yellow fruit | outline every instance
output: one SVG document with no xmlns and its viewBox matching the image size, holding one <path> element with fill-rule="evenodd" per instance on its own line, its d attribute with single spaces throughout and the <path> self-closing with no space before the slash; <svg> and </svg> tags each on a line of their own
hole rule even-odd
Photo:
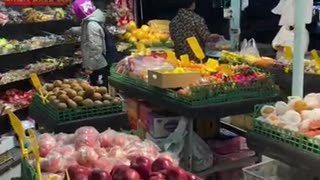
<svg viewBox="0 0 320 180">
<path fill-rule="evenodd" d="M 167 33 L 163 33 L 159 34 L 159 39 L 163 42 L 165 42 L 169 40 L 170 35 Z"/>
<path fill-rule="evenodd" d="M 132 31 L 137 29 L 137 26 L 135 22 L 134 21 L 130 21 L 129 23 L 125 25 L 126 30 L 128 31 Z"/>
<path fill-rule="evenodd" d="M 141 30 L 139 30 L 135 33 L 135 37 L 140 40 L 146 38 L 147 37 L 147 33 Z"/>
<path fill-rule="evenodd" d="M 140 42 L 147 46 L 151 46 L 152 44 L 152 42 L 148 39 L 142 39 L 138 42 Z"/>
<path fill-rule="evenodd" d="M 161 44 L 161 43 L 160 39 L 156 38 L 152 38 L 154 39 L 151 39 L 152 44 L 154 45 Z"/>
<path fill-rule="evenodd" d="M 137 41 L 137 38 L 133 37 L 131 37 L 130 39 L 129 37 L 129 42 L 134 43 L 138 42 Z"/>
<path fill-rule="evenodd" d="M 150 27 L 146 25 L 142 25 L 141 28 L 141 30 L 148 33 L 150 31 Z"/>
<path fill-rule="evenodd" d="M 126 34 L 125 32 L 124 38 L 128 40 L 129 39 L 132 37 L 132 33 L 128 32 Z"/>
</svg>

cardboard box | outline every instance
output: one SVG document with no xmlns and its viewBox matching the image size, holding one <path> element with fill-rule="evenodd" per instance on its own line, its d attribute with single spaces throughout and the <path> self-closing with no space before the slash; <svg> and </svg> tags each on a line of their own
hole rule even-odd
<svg viewBox="0 0 320 180">
<path fill-rule="evenodd" d="M 148 125 L 147 127 L 148 131 L 152 137 L 157 138 L 164 138 L 170 135 L 176 129 L 181 118 L 180 116 L 176 117 L 164 117 L 153 112 L 151 112 L 148 120 Z"/>
<path fill-rule="evenodd" d="M 152 70 L 148 71 L 148 84 L 162 88 L 176 88 L 185 87 L 198 81 L 201 79 L 201 75 L 200 71 L 193 71 L 181 73 L 165 73 L 162 71 L 150 71 Z"/>
</svg>

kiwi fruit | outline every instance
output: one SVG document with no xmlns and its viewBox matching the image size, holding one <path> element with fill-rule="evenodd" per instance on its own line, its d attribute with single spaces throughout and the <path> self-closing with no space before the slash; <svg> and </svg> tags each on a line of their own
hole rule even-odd
<svg viewBox="0 0 320 180">
<path fill-rule="evenodd" d="M 103 104 L 107 105 L 111 105 L 111 102 L 109 100 L 105 100 L 104 99 Z"/>
<path fill-rule="evenodd" d="M 77 80 L 73 79 L 70 79 L 69 82 L 69 84 L 77 83 Z"/>
<path fill-rule="evenodd" d="M 70 99 L 67 100 L 68 107 L 73 108 L 74 108 L 78 106 L 76 102 Z"/>
<path fill-rule="evenodd" d="M 94 95 L 94 89 L 90 87 L 89 89 L 88 87 L 85 91 L 85 95 L 84 93 L 85 97 L 90 98 Z"/>
<path fill-rule="evenodd" d="M 44 89 L 42 89 L 42 91 L 43 95 L 47 95 L 48 93 L 48 91 Z"/>
<path fill-rule="evenodd" d="M 94 100 L 94 104 L 98 105 L 102 105 L 104 103 L 98 100 L 96 100 L 95 102 Z"/>
<path fill-rule="evenodd" d="M 68 79 L 64 79 L 63 82 L 65 84 L 69 84 L 70 82 L 70 80 Z"/>
<path fill-rule="evenodd" d="M 57 106 L 59 109 L 67 109 L 68 107 L 66 103 L 58 103 Z"/>
<path fill-rule="evenodd" d="M 72 89 L 76 91 L 77 92 L 83 90 L 83 88 L 81 86 L 77 85 L 76 86 L 72 86 Z"/>
<path fill-rule="evenodd" d="M 94 104 L 94 102 L 90 99 L 86 98 L 88 99 L 86 99 L 81 103 L 85 106 L 89 106 Z"/>
<path fill-rule="evenodd" d="M 60 102 L 58 99 L 53 99 L 51 102 L 52 104 L 57 106 Z"/>
<path fill-rule="evenodd" d="M 74 103 L 75 102 L 79 105 L 81 105 L 83 100 L 83 97 L 79 96 L 75 96 L 73 99 Z"/>
<path fill-rule="evenodd" d="M 100 100 L 98 101 L 102 100 L 102 95 L 99 93 L 94 93 L 92 97 L 92 99 L 96 101 L 96 100 Z"/>
<path fill-rule="evenodd" d="M 80 86 L 85 90 L 89 88 L 91 86 L 87 83 L 82 82 L 81 84 L 80 82 Z"/>
<path fill-rule="evenodd" d="M 46 84 L 45 87 L 47 91 L 52 91 L 54 89 L 54 85 L 52 84 Z"/>
<path fill-rule="evenodd" d="M 85 91 L 83 90 L 79 91 L 78 90 L 78 95 L 82 97 L 86 96 L 85 95 Z"/>
<path fill-rule="evenodd" d="M 66 94 L 62 94 L 57 98 L 62 102 L 67 102 L 67 101 L 69 98 Z"/>
<path fill-rule="evenodd" d="M 103 100 L 112 100 L 114 98 L 112 96 L 108 94 L 104 94 L 103 96 Z"/>
<path fill-rule="evenodd" d="M 63 84 L 62 83 L 61 88 L 66 89 L 72 88 L 71 87 L 71 85 L 67 84 Z"/>
<path fill-rule="evenodd" d="M 75 90 L 71 90 L 67 92 L 67 94 L 70 98 L 74 98 L 73 97 L 77 96 L 77 92 Z"/>
<path fill-rule="evenodd" d="M 53 82 L 53 85 L 56 87 L 61 87 L 62 83 L 63 84 L 61 80 L 57 80 Z"/>
<path fill-rule="evenodd" d="M 52 95 L 48 97 L 48 100 L 51 102 L 56 99 L 57 99 L 57 97 L 53 95 Z"/>
<path fill-rule="evenodd" d="M 67 93 L 65 91 L 61 90 L 56 93 L 55 94 L 59 97 L 61 95 L 66 95 Z"/>
<path fill-rule="evenodd" d="M 56 94 L 57 93 L 61 90 L 60 89 L 59 87 L 56 87 L 51 91 Z"/>
<path fill-rule="evenodd" d="M 105 87 L 99 87 L 97 91 L 98 92 L 101 94 L 106 94 L 108 91 L 109 90 Z"/>
</svg>

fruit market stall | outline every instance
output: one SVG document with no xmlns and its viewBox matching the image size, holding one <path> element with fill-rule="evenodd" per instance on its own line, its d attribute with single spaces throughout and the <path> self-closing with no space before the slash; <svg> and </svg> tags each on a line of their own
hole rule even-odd
<svg viewBox="0 0 320 180">
<path fill-rule="evenodd" d="M 133 97 L 145 100 L 158 107 L 166 107 L 170 111 L 183 116 L 188 122 L 188 143 L 189 147 L 186 159 L 188 162 L 187 168 L 192 171 L 192 155 L 190 155 L 190 150 L 192 145 L 193 123 L 197 119 L 201 119 L 205 120 L 214 117 L 218 118 L 227 116 L 247 113 L 252 112 L 254 105 L 263 102 L 267 102 L 279 99 L 278 92 L 270 74 L 264 71 L 254 67 L 246 65 L 236 65 L 220 64 L 218 61 L 211 59 L 205 64 L 199 64 L 189 61 L 188 58 L 181 57 L 181 61 L 176 59 L 170 59 L 169 55 L 153 53 L 152 55 L 139 57 L 128 57 L 119 63 L 111 69 L 111 74 L 109 81 L 111 85 L 122 92 L 129 97 Z M 242 104 L 246 104 L 245 108 Z"/>
</svg>

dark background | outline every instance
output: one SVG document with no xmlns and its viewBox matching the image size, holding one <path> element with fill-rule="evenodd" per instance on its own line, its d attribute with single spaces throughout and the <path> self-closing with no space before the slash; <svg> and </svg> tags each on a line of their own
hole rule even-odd
<svg viewBox="0 0 320 180">
<path fill-rule="evenodd" d="M 263 43 L 270 44 L 280 28 L 278 24 L 280 16 L 272 14 L 271 10 L 278 4 L 279 0 L 250 0 L 248 8 L 244 11 L 242 11 L 241 18 L 241 38 L 255 38 L 257 42 Z M 223 18 L 223 9 L 220 3 L 221 0 L 196 0 L 197 7 L 196 12 L 203 17 L 206 21 L 209 28 L 211 32 L 222 34 L 227 37 L 229 36 L 229 21 Z M 178 9 L 177 0 L 142 0 L 143 6 L 143 18 L 141 19 L 141 23 L 146 23 L 152 19 L 172 19 L 176 14 Z M 310 33 L 310 42 L 309 49 L 320 49 L 320 29 L 317 25 L 316 20 L 318 16 L 315 16 L 313 24 L 307 25 Z M 315 4 L 320 1 L 319 0 L 315 0 Z M 213 1 L 215 2 L 215 7 L 213 7 Z"/>
</svg>

